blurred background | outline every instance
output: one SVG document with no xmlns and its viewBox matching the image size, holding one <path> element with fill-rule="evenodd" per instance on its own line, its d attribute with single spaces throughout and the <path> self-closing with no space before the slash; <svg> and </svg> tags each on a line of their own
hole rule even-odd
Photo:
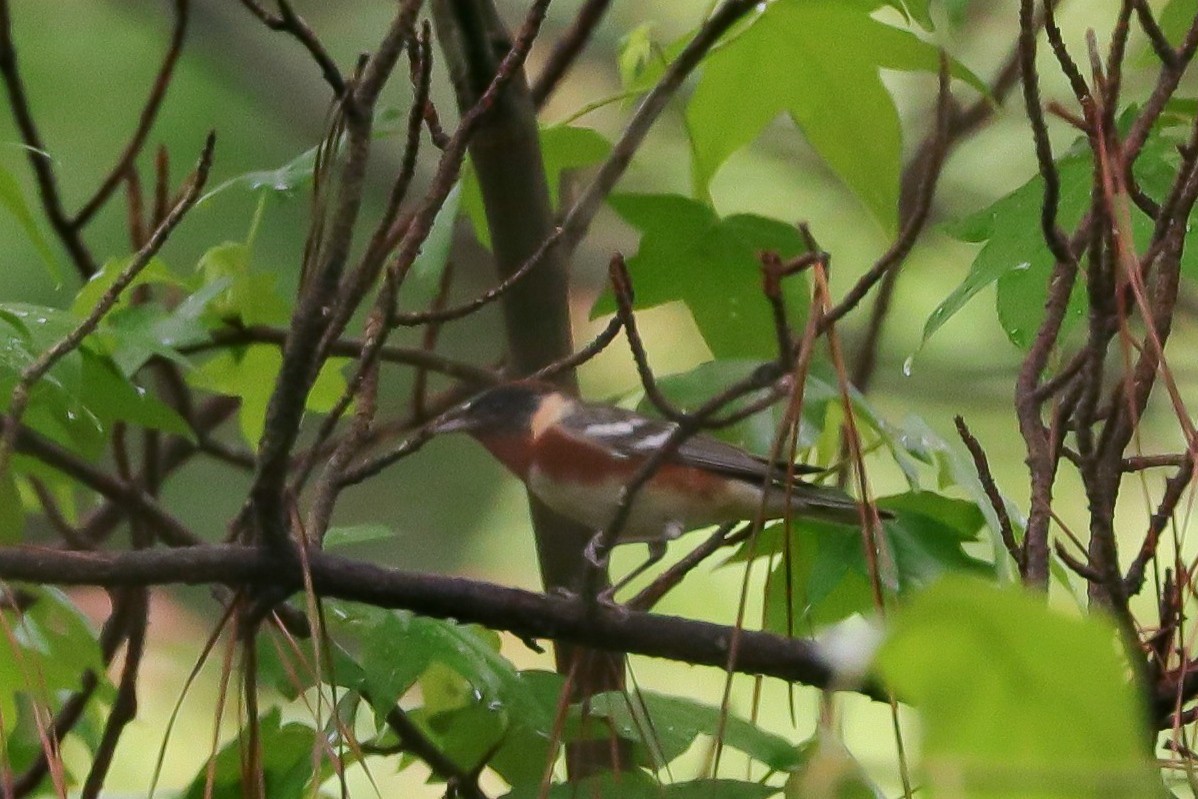
<svg viewBox="0 0 1198 799">
<path fill-rule="evenodd" d="M 951 416 L 962 413 L 987 449 L 1000 486 L 1020 505 L 1027 503 L 1024 454 L 1012 412 L 1012 382 L 1020 357 L 994 318 L 992 289 L 984 291 L 921 349 L 920 340 L 927 315 L 964 279 L 977 247 L 959 242 L 938 229 L 1022 185 L 1036 170 L 1017 92 L 991 123 L 953 152 L 942 180 L 930 228 L 904 268 L 883 340 L 871 402 L 895 421 L 917 414 L 945 439 L 954 439 Z M 170 149 L 174 182 L 188 172 L 208 130 L 218 131 L 213 187 L 248 172 L 277 168 L 316 144 L 324 133 L 331 96 L 312 62 L 295 42 L 260 25 L 234 0 L 193 0 L 193 18 L 182 60 L 150 143 Z M 111 165 L 133 126 L 170 34 L 171 3 L 160 0 L 12 0 L 14 37 L 35 114 L 55 162 L 68 209 L 82 201 Z M 538 584 L 522 489 L 468 440 L 438 441 L 342 499 L 337 524 L 385 524 L 394 538 L 355 548 L 350 554 L 409 569 L 459 574 L 532 589 Z M 711 191 L 719 213 L 752 212 L 791 223 L 806 220 L 833 259 L 833 294 L 841 292 L 887 248 L 889 238 L 855 197 L 827 171 L 787 119 L 779 119 L 751 146 L 736 154 L 717 175 Z M 158 592 L 143 716 L 118 750 L 112 788 L 137 792 L 145 787 L 145 760 L 128 753 L 157 749 L 163 724 L 213 620 L 214 605 L 202 591 Z M 705 0 L 616 1 L 581 62 L 547 105 L 541 120 L 553 123 L 621 90 L 616 60 L 622 36 L 652 22 L 654 40 L 667 43 L 694 28 L 711 4 Z M 939 25 L 927 36 L 988 81 L 1013 47 L 1017 5 L 1013 0 L 971 2 L 953 25 L 933 2 Z M 165 503 L 206 538 L 219 538 L 243 499 L 248 476 L 229 467 L 197 461 L 168 483 Z M 244 240 L 258 200 L 253 192 L 234 187 L 205 202 L 187 218 L 162 255 L 173 270 L 190 273 L 204 250 L 225 240 Z M 390 2 L 297 0 L 295 4 L 342 66 L 375 46 L 393 11 Z M 285 297 L 294 291 L 309 212 L 307 188 L 268 200 L 254 249 L 254 269 L 273 272 Z M 78 286 L 64 263 L 62 284 L 48 276 L 29 240 L 11 216 L 0 213 L 0 298 L 68 306 Z M 673 103 L 618 189 L 622 191 L 690 192 L 689 154 L 680 101 Z M 636 252 L 636 234 L 607 210 L 601 213 L 573 268 L 577 341 L 584 342 L 603 322 L 587 319 L 612 251 Z M 206 754 L 218 671 L 211 664 L 184 704 L 164 783 L 177 786 L 190 779 Z M 685 370 L 710 358 L 684 307 L 667 306 L 644 313 L 643 326 L 652 362 L 660 375 Z M 738 568 L 703 569 L 660 608 L 667 612 L 732 622 L 742 574 Z M 888 710 L 848 698 L 842 716 L 849 748 L 879 777 L 894 769 Z M 887 73 L 911 149 L 928 130 L 936 77 Z M 485 366 L 497 360 L 495 308 L 444 330 L 442 350 Z M 580 373 L 586 396 L 603 399 L 633 391 L 638 382 L 625 346 L 620 341 Z M 1068 43 L 1081 55 L 1087 26 L 1104 42 L 1117 4 L 1111 0 L 1063 3 L 1060 19 Z M 89 230 L 88 240 L 100 261 L 129 253 L 122 202 L 115 201 Z M 402 141 L 386 137 L 376 143 L 371 194 L 376 212 L 396 170 Z M 0 118 L 0 164 L 18 176 L 32 204 L 35 191 L 8 115 Z M 614 138 L 631 110 L 617 101 L 574 121 Z M 711 669 L 689 671 L 697 697 L 717 703 L 724 677 Z M 578 2 L 553 2 L 541 42 L 552 42 L 569 22 Z M 1066 522 L 1084 520 L 1084 498 L 1067 479 L 1057 491 Z M 1177 433 L 1161 413 L 1144 448 L 1177 450 Z M 806 738 L 815 727 L 814 693 L 802 692 L 794 740 Z M 768 686 L 763 705 L 782 731 L 788 728 L 784 689 Z M 483 269 L 462 268 L 454 296 L 467 297 L 490 283 Z M 452 259 L 462 263 L 487 256 L 462 224 Z M 1194 385 L 1194 354 L 1174 349 L 1172 367 L 1186 391 Z M 445 74 L 436 71 L 435 99 L 446 124 L 456 116 Z M 1069 98 L 1065 85 L 1042 55 L 1045 98 Z M 881 467 L 870 476 L 878 496 L 903 488 L 900 476 Z M 549 667 L 549 661 L 515 644 L 504 651 L 523 667 Z M 649 689 L 663 679 L 655 664 L 633 660 L 640 685 Z M 398 404 L 408 399 L 407 377 L 396 370 L 385 388 Z M 1120 511 L 1129 521 L 1146 519 L 1146 500 L 1128 496 Z M 841 333 L 851 353 L 867 313 L 849 317 Z M 383 107 L 406 111 L 406 83 L 396 80 Z M 1058 123 L 1053 134 L 1062 150 L 1076 135 Z M 526 4 L 502 0 L 509 20 L 519 20 Z M 643 557 L 635 551 L 617 553 L 617 570 Z M 528 59 L 534 75 L 548 48 L 542 43 Z M 748 714 L 748 693 L 741 692 L 733 707 Z M 1191 332 L 1192 316 L 1181 316 L 1180 335 Z M 96 608 L 106 608 L 104 594 L 94 593 Z M 1128 533 L 1138 544 L 1139 521 Z"/>
</svg>

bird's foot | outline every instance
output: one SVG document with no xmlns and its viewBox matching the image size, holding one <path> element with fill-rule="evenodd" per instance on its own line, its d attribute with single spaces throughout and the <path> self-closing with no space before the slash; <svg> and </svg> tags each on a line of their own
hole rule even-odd
<svg viewBox="0 0 1198 799">
<path fill-rule="evenodd" d="M 598 569 L 603 569 L 607 567 L 609 559 L 609 551 L 604 541 L 604 531 L 599 531 L 589 541 L 584 551 L 584 556 L 591 565 Z"/>
<path fill-rule="evenodd" d="M 615 593 L 622 585 L 617 585 L 608 588 L 600 592 L 596 597 L 596 604 L 603 609 L 612 613 L 621 619 L 627 618 L 631 612 L 630 608 L 615 599 Z"/>
</svg>

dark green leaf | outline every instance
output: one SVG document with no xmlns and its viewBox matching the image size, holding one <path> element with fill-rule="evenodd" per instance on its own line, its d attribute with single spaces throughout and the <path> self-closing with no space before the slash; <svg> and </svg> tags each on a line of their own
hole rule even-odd
<svg viewBox="0 0 1198 799">
<path fill-rule="evenodd" d="M 870 565 L 867 559 L 861 532 L 854 527 L 807 520 L 793 523 L 787 551 L 783 547 L 783 524 L 770 527 L 759 536 L 756 543 L 742 545 L 733 561 L 789 552 L 775 564 L 766 594 L 765 628 L 784 635 L 808 634 L 816 628 L 840 621 L 854 614 L 869 612 L 874 605 Z M 929 584 L 948 572 L 967 572 L 993 577 L 995 567 L 968 554 L 962 544 L 976 540 L 985 519 L 975 503 L 926 492 L 912 492 L 878 500 L 877 505 L 894 513 L 895 518 L 884 521 L 885 550 L 893 559 L 898 591 L 905 592 Z"/>
<path fill-rule="evenodd" d="M 87 407 L 106 426 L 116 421 L 123 421 L 193 439 L 193 434 L 189 425 L 178 413 L 141 387 L 118 372 L 110 361 L 85 350 L 82 354 L 82 381 L 86 391 Z"/>
<path fill-rule="evenodd" d="M 759 252 L 771 249 L 787 259 L 806 251 L 806 245 L 797 229 L 778 221 L 746 214 L 720 219 L 708 206 L 680 195 L 645 195 L 615 195 L 608 200 L 621 216 L 643 233 L 637 254 L 627 261 L 635 290 L 635 307 L 645 308 L 680 300 L 686 303 L 712 352 L 719 358 L 769 357 L 776 356 L 776 339 L 771 310 L 762 293 Z M 784 290 L 793 327 L 799 328 L 804 318 L 809 296 L 804 278 L 787 280 Z M 603 314 L 615 310 L 614 299 L 608 293 L 598 303 L 592 313 Z"/>
<path fill-rule="evenodd" d="M 344 648 L 335 642 L 330 642 L 327 650 L 322 648 L 320 659 L 324 673 L 318 681 L 313 666 L 317 657 L 310 644 L 300 643 L 298 651 L 283 635 L 260 635 L 257 640 L 259 676 L 260 684 L 272 688 L 288 700 L 295 700 L 305 691 L 319 683 L 339 685 L 357 693 L 363 690 L 364 680 L 362 668 Z M 331 652 L 331 664 L 325 655 Z"/>
<path fill-rule="evenodd" d="M 83 379 L 83 357 L 80 351 L 72 351 L 59 359 L 50 371 L 33 385 L 23 422 L 32 429 L 89 458 L 96 457 L 105 444 L 102 423 L 84 403 L 87 396 Z M 14 303 L 4 305 L 4 312 L 0 317 L 0 408 L 7 409 L 14 389 L 25 370 L 35 362 L 42 352 L 53 346 L 77 324 L 66 312 L 57 309 Z"/>
<path fill-rule="evenodd" d="M 974 259 L 970 273 L 956 290 L 934 310 L 925 324 L 923 338 L 924 343 L 979 291 L 992 283 L 998 283 L 997 307 L 1000 323 L 1013 343 L 1026 349 L 1043 318 L 1048 280 L 1055 261 L 1044 242 L 1040 221 L 1043 202 L 1043 180 L 1036 176 L 1007 196 L 949 228 L 949 233 L 968 241 L 987 241 Z M 1067 230 L 1077 224 L 1089 202 L 1091 181 L 1089 159 L 1071 156 L 1057 164 L 1062 184 L 1058 218 L 1060 225 Z M 1081 318 L 1084 309 L 1080 290 L 1071 304 L 1069 317 L 1071 323 Z"/>
<path fill-rule="evenodd" d="M 963 451 L 960 444 L 950 444 L 918 417 L 911 415 L 904 420 L 901 426 L 888 428 L 885 442 L 898 459 L 903 452 L 935 468 L 940 488 L 955 485 L 961 488 L 985 518 L 990 534 L 994 561 L 1000 576 L 1008 576 L 1011 564 L 999 534 L 1000 524 L 988 496 L 977 475 L 976 469 L 969 455 Z M 1022 514 L 1015 504 L 1004 498 L 1005 507 L 1018 535 L 1022 527 Z"/>
<path fill-rule="evenodd" d="M 920 710 L 924 758 L 939 765 L 926 771 L 930 790 L 974 797 L 1023 796 L 1068 797 L 1156 795 L 1144 721 L 1146 717 L 1120 651 L 1119 635 L 1106 620 L 1069 618 L 1048 609 L 1043 597 L 960 578 L 946 578 L 919 596 L 898 614 L 876 661 L 879 672 L 901 700 L 914 704 Z"/>
<path fill-rule="evenodd" d="M 0 609 L 0 620 L 6 641 L 0 647 L 0 739 L 10 738 L 18 721 L 16 698 L 18 691 L 25 690 L 43 702 L 48 699 L 56 708 L 67 693 L 79 690 L 84 671 L 91 671 L 100 677 L 98 696 L 103 699 L 111 698 L 112 688 L 107 679 L 96 634 L 87 620 L 62 592 L 53 588 L 24 586 L 22 590 L 32 593 L 33 603 L 20 615 L 8 609 Z"/>
<path fill-rule="evenodd" d="M 963 571 L 993 577 L 993 566 L 966 553 L 961 544 L 976 540 L 984 519 L 976 503 L 946 497 L 929 492 L 913 492 L 879 500 L 878 506 L 893 512 L 896 517 L 883 523 L 891 551 L 895 558 L 902 590 L 929 584 L 946 572 Z"/>
<path fill-rule="evenodd" d="M 386 613 L 365 637 L 361 660 L 365 687 L 370 700 L 380 717 L 385 715 L 428 667 L 434 655 L 423 645 L 423 640 L 409 636 L 411 618 L 397 614 Z"/>
<path fill-rule="evenodd" d="M 489 766 L 512 785 L 540 784 L 549 755 L 558 704 L 564 684 L 563 676 L 550 672 L 528 670 L 520 672 L 520 681 L 540 710 L 536 713 L 506 714 L 507 726 L 502 743 L 489 762 Z"/>
</svg>

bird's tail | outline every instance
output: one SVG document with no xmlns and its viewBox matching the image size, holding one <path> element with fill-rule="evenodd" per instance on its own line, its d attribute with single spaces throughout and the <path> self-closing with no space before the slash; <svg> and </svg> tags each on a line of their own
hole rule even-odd
<svg viewBox="0 0 1198 799">
<path fill-rule="evenodd" d="M 797 483 L 788 491 L 783 485 L 772 489 L 782 495 L 789 493 L 790 509 L 795 515 L 825 521 L 855 526 L 859 526 L 862 518 L 860 504 L 857 500 L 838 488 L 808 483 Z M 893 513 L 878 508 L 879 515 L 883 520 L 893 518 Z"/>
</svg>

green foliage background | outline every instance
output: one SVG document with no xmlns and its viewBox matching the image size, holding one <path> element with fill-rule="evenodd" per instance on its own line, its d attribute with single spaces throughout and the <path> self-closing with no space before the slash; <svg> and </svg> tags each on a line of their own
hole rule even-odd
<svg viewBox="0 0 1198 799">
<path fill-rule="evenodd" d="M 1013 41 L 1015 3 L 792 2 L 717 51 L 692 85 L 687 100 L 675 103 L 578 255 L 579 341 L 597 324 L 584 318 L 611 312 L 610 298 L 600 295 L 608 253 L 629 255 L 653 365 L 682 404 L 692 404 L 770 355 L 771 330 L 756 284 L 755 249 L 768 245 L 790 255 L 803 248 L 792 223 L 805 220 L 833 258 L 833 295 L 841 294 L 887 245 L 896 225 L 899 163 L 928 126 L 938 42 L 958 57 L 955 89 L 966 95 L 991 73 Z M 999 483 L 1016 507 L 1026 503 L 1026 471 L 1010 405 L 1010 380 L 1035 325 L 1048 266 L 1034 222 L 1039 211 L 1035 168 L 1024 120 L 1008 110 L 950 159 L 932 226 L 906 267 L 885 336 L 877 380 L 861 410 L 869 438 L 891 454 L 869 478 L 899 520 L 888 531 L 903 595 L 933 583 L 946 570 L 1002 579 L 1004 568 L 993 566 L 992 514 L 952 438 L 951 414 L 964 414 L 990 454 Z M 322 135 L 328 99 L 312 65 L 294 44 L 254 24 L 235 3 L 197 3 L 189 44 L 153 139 L 175 154 L 177 177 L 210 128 L 220 132 L 213 186 L 145 279 L 174 287 L 195 300 L 149 323 L 130 309 L 115 317 L 106 338 L 69 360 L 41 399 L 68 404 L 80 384 L 106 399 L 86 405 L 101 423 L 124 419 L 172 431 L 181 423 L 165 406 L 121 394 L 124 384 L 105 357 L 129 374 L 166 341 L 202 341 L 204 315 L 213 308 L 279 324 L 293 295 L 308 212 L 305 154 Z M 1065 617 L 1075 615 L 1067 590 L 1055 594 L 1064 616 L 960 578 L 919 595 L 879 660 L 883 675 L 906 695 L 923 701 L 922 748 L 929 774 L 939 765 L 1000 759 L 1037 769 L 1107 775 L 1128 789 L 1112 795 L 1144 795 L 1142 734 L 1108 631 Z M 58 0 L 14 3 L 15 35 L 29 90 L 72 207 L 108 168 L 143 102 L 169 23 L 161 3 Z M 520 586 L 536 586 L 521 489 L 467 442 L 443 441 L 392 470 L 339 508 L 337 538 L 348 553 L 411 568 L 473 575 Z M 383 613 L 344 610 L 365 643 L 415 636 L 428 648 L 398 668 L 399 653 L 364 647 L 361 672 L 341 675 L 350 684 L 359 678 L 380 708 L 421 681 L 425 721 L 463 758 L 486 751 L 496 722 L 529 752 L 559 684 L 548 673 L 518 671 L 498 657 L 487 633 Z M 708 7 L 706 1 L 616 4 L 584 66 L 543 113 L 545 158 L 551 176 L 602 160 L 629 107 L 620 94 L 648 83 L 658 70 L 655 53 L 669 52 Z M 87 307 L 99 284 L 83 295 L 38 218 L 22 152 L 16 145 L 0 148 L 0 296 L 5 302 L 64 308 L 34 324 L 16 313 L 0 314 L 0 323 L 29 331 L 33 353 L 70 327 L 69 309 Z M 132 755 L 154 749 L 197 642 L 213 621 L 201 592 L 175 591 L 156 608 L 155 630 L 168 642 L 155 652 L 143 715 L 118 752 L 114 790 L 144 787 L 144 761 Z M 810 610 L 797 633 L 873 607 L 867 573 L 855 535 L 810 526 L 793 531 Z M 689 751 L 674 776 L 689 775 L 701 760 L 723 677 L 705 671 L 688 676 L 690 696 L 679 698 L 673 668 L 633 661 L 653 718 L 669 720 L 660 751 L 639 753 L 645 763 L 669 762 Z M 815 729 L 816 697 L 800 691 L 796 730 L 789 729 L 784 688 L 768 684 L 763 691 L 762 731 L 746 724 L 725 729 L 729 746 L 764 770 L 793 771 L 790 790 L 800 796 L 809 764 L 837 756 L 829 746 L 790 747 Z M 846 753 L 837 766 L 894 794 L 895 766 L 888 708 L 849 696 L 842 701 Z M 216 539 L 244 496 L 246 478 L 217 466 L 194 467 L 167 487 L 164 501 L 194 528 Z M 195 384 L 241 394 L 240 432 L 250 445 L 259 433 L 267 394 L 262 374 L 278 367 L 277 349 L 252 347 L 240 360 L 218 357 L 198 366 Z M 391 13 L 387 4 L 297 3 L 341 63 L 373 43 Z M 278 713 L 267 716 L 274 795 L 297 795 L 310 777 L 311 730 Z M 741 572 L 730 568 L 698 573 L 664 610 L 731 623 Z M 587 395 L 632 401 L 637 382 L 626 353 L 619 345 L 582 370 Z M 838 413 L 834 375 L 817 372 L 809 386 L 804 445 L 834 449 L 825 434 Z M 491 310 L 446 333 L 445 351 L 478 363 L 490 363 L 498 316 Z M 431 294 L 441 265 L 436 252 L 455 246 L 480 254 L 469 227 L 444 225 L 416 277 Z M 128 250 L 119 202 L 100 218 L 90 238 L 97 253 L 111 254 L 110 276 Z M 202 678 L 186 701 L 180 737 L 207 740 L 214 674 Z M 1084 27 L 1113 18 L 1114 2 L 1080 2 L 1063 10 L 1067 40 L 1081 52 Z M 164 784 L 182 788 L 196 774 L 205 750 L 175 743 Z M 383 201 L 401 141 L 383 136 L 370 200 Z M 777 587 L 748 616 L 783 632 L 791 622 Z M 501 723 L 449 695 L 469 676 L 485 701 L 505 711 Z M 511 782 L 536 778 L 528 762 L 501 748 L 495 769 Z M 666 795 L 759 796 L 751 788 L 686 786 L 682 779 Z M 85 424 L 57 432 L 83 450 L 99 455 L 103 443 Z M 481 199 L 468 178 L 452 202 L 477 223 Z M 340 392 L 336 366 L 328 369 L 310 408 L 316 412 Z M 595 711 L 632 730 L 628 707 L 608 696 Z M 749 423 L 731 434 L 737 442 L 761 449 L 769 429 Z M 548 661 L 507 643 L 503 650 L 521 669 L 547 668 Z M 1193 387 L 1193 354 L 1178 352 L 1171 363 L 1187 391 Z M 47 685 L 67 680 L 94 652 L 76 652 Z M 733 708 L 749 715 L 751 685 L 734 693 Z M 720 280 L 679 280 L 686 269 L 710 269 Z M 1141 520 L 1151 511 L 1133 499 L 1120 512 Z M 552 15 L 549 38 L 568 19 L 567 3 Z M 1064 153 L 1074 135 L 1063 126 L 1053 130 Z M 394 403 L 408 397 L 399 380 L 386 386 Z M 417 768 L 395 778 L 409 788 L 424 775 Z M 436 86 L 442 110 L 453 107 L 447 85 Z M 0 141 L 15 142 L 8 118 L 0 119 Z M 845 325 L 850 348 L 859 335 L 859 319 Z M 1168 156 L 1164 147 L 1145 158 L 1146 170 Z M 1042 795 L 1069 796 L 1074 788 L 1050 785 Z M 600 98 L 617 98 L 578 117 L 578 110 Z M 13 717 L 10 697 L 0 696 L 0 716 Z M 1021 661 L 1020 647 L 1033 638 L 1039 648 Z M 1144 429 L 1172 444 L 1165 426 Z M 803 59 L 779 59 L 778 52 L 796 48 Z M 617 553 L 617 570 L 638 555 Z M 1075 157 L 1062 172 L 1088 169 Z M 1048 78 L 1045 94 L 1065 96 Z"/>
</svg>

